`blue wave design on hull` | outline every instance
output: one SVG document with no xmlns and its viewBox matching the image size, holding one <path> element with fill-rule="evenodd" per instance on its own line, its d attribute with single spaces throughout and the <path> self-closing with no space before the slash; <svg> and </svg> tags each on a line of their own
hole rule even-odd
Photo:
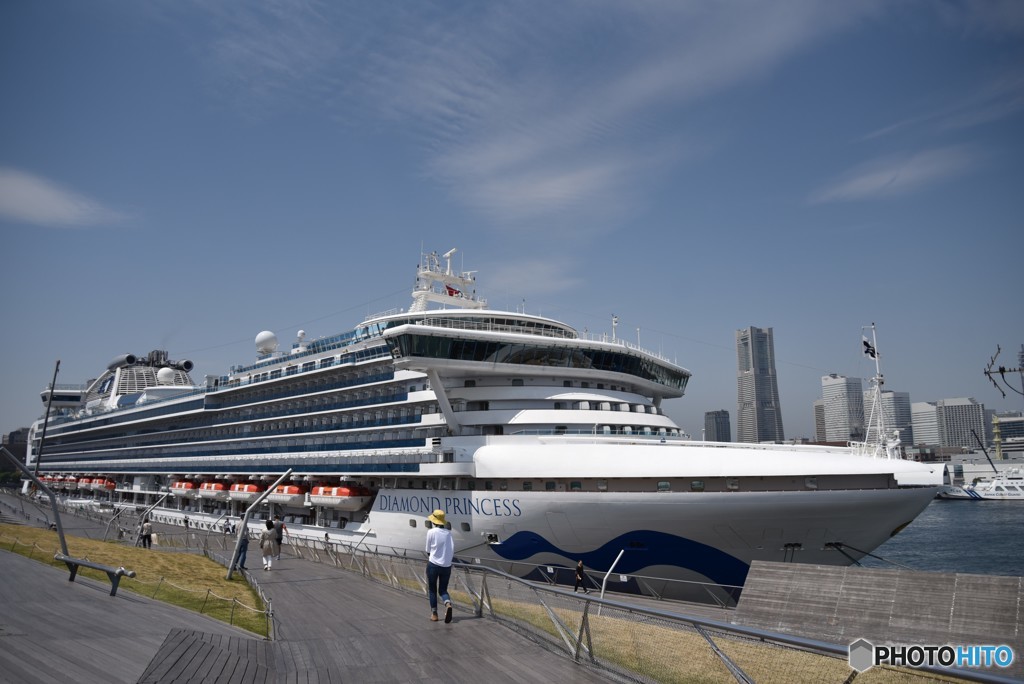
<svg viewBox="0 0 1024 684">
<path fill-rule="evenodd" d="M 585 566 L 592 568 L 608 568 L 622 549 L 627 549 L 614 570 L 623 574 L 636 573 L 646 567 L 654 565 L 669 565 L 684 568 L 701 574 L 718 584 L 742 586 L 749 570 L 746 563 L 716 548 L 679 536 L 648 530 L 638 530 L 621 535 L 590 551 L 569 552 L 557 547 L 540 535 L 529 531 L 518 532 L 490 549 L 505 560 L 523 561 L 539 553 L 552 553 L 562 556 L 572 565 L 582 558 Z"/>
</svg>

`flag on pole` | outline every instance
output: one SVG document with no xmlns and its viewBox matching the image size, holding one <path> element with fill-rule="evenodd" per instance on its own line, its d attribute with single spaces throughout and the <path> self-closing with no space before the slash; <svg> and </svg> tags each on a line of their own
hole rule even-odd
<svg viewBox="0 0 1024 684">
<path fill-rule="evenodd" d="M 862 336 L 863 345 L 864 347 L 863 351 L 864 355 L 873 358 L 877 358 L 876 353 L 875 347 L 869 341 L 866 336 Z"/>
</svg>

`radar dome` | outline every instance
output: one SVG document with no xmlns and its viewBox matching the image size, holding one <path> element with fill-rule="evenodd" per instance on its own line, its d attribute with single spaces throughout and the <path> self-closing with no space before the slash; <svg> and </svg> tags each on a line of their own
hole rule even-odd
<svg viewBox="0 0 1024 684">
<path fill-rule="evenodd" d="M 172 368 L 164 367 L 157 370 L 157 380 L 160 385 L 170 385 L 174 383 L 175 377 L 175 372 Z"/>
<path fill-rule="evenodd" d="M 270 331 L 262 331 L 256 336 L 255 341 L 257 351 L 263 354 L 268 354 L 277 350 L 278 346 L 278 341 L 276 335 Z"/>
</svg>

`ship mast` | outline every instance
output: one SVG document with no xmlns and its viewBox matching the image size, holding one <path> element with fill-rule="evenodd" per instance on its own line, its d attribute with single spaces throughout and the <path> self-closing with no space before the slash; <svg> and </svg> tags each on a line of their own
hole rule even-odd
<svg viewBox="0 0 1024 684">
<path fill-rule="evenodd" d="M 452 270 L 451 258 L 458 249 L 454 248 L 439 256 L 436 251 L 422 255 L 412 296 L 414 301 L 410 307 L 409 312 L 427 311 L 430 302 L 446 307 L 480 309 L 486 307 L 486 301 L 477 297 L 475 290 L 475 272 L 456 272 Z M 444 258 L 444 265 L 440 262 Z"/>
</svg>

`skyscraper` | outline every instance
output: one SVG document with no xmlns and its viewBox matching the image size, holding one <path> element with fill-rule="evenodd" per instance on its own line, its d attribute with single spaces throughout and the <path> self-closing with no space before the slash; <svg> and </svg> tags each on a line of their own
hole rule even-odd
<svg viewBox="0 0 1024 684">
<path fill-rule="evenodd" d="M 864 441 L 864 410 L 862 382 L 860 378 L 849 378 L 835 374 L 821 377 L 824 409 L 825 435 L 827 441 L 831 442 Z"/>
<path fill-rule="evenodd" d="M 880 410 L 874 406 L 874 393 L 871 389 L 863 392 L 864 413 L 866 424 L 866 441 L 874 443 L 880 439 L 876 433 L 878 415 L 876 411 L 881 411 L 885 432 L 891 435 L 894 430 L 898 431 L 901 444 L 909 446 L 915 443 L 913 435 L 911 405 L 909 393 L 883 390 L 881 394 Z"/>
<path fill-rule="evenodd" d="M 723 442 L 727 442 L 731 441 L 731 428 L 730 419 L 728 411 L 724 409 L 705 413 L 704 439 L 708 441 Z"/>
<path fill-rule="evenodd" d="M 738 361 L 737 382 L 738 405 L 737 418 L 737 442 L 772 442 L 784 440 L 784 434 L 774 357 L 773 328 L 750 327 L 736 331 L 737 357 Z"/>
</svg>

